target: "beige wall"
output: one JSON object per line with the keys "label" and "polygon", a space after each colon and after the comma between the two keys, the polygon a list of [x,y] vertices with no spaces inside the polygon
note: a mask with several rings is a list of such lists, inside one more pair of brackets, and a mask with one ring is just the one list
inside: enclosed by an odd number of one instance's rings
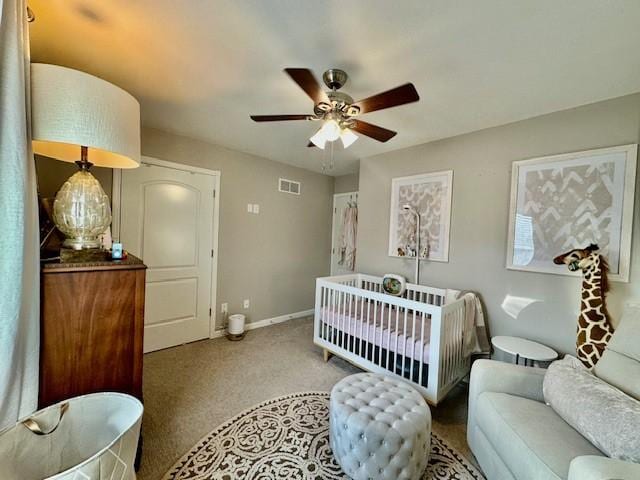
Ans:
{"label": "beige wall", "polygon": [[[579,278],[506,270],[505,265],[512,162],[527,158],[638,142],[640,138],[640,94],[636,94],[422,145],[361,160],[360,165],[359,193],[358,271],[375,274],[397,272],[412,278],[413,262],[387,256],[391,178],[448,169],[454,169],[450,257],[449,263],[423,262],[421,276],[422,284],[473,290],[480,293],[487,307],[490,328],[493,335],[515,335],[541,341],[564,352],[574,351],[576,317],[579,306]],[[613,283],[608,299],[609,308],[615,325],[619,320],[624,301],[640,299],[640,221],[636,202],[631,277],[631,283]],[[538,301],[525,309],[515,318],[509,317],[501,307],[506,295],[531,298]],[[636,187],[636,197],[640,197],[640,187]]]}
{"label": "beige wall", "polygon": [[334,194],[351,192],[358,191],[359,185],[359,173],[350,174],[334,177]]}
{"label": "beige wall", "polygon": [[[334,178],[262,158],[153,129],[142,129],[142,155],[221,171],[221,177],[217,310],[217,318],[221,320],[220,304],[227,301],[230,312],[246,313],[250,322],[314,308],[315,278],[329,274],[331,238],[331,210]],[[301,182],[301,196],[284,194],[277,191],[279,176]],[[260,204],[260,213],[256,215],[247,213],[247,203]],[[242,310],[242,300],[249,298],[252,306],[249,310]]]}
{"label": "beige wall", "polygon": [[[314,307],[315,277],[329,275],[331,239],[331,212],[334,181],[331,177],[188,138],[150,129],[142,129],[142,154],[160,159],[221,171],[218,279],[216,315],[218,329],[223,324],[219,304],[227,302],[231,313],[237,312],[247,314],[249,322],[310,309]],[[62,184],[76,169],[75,165],[42,157],[37,159],[39,190],[43,196],[54,196]],[[301,182],[301,196],[284,194],[277,191],[279,176]],[[111,196],[112,169],[93,168],[92,173],[98,178],[107,194]],[[247,213],[247,203],[260,204],[260,213],[256,215]],[[250,309],[244,310],[241,305],[244,299],[250,299]]]}

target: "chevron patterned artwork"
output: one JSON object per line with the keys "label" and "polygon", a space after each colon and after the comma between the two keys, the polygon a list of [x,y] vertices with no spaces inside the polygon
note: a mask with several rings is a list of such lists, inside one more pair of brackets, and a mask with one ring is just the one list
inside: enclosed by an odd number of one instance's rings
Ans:
{"label": "chevron patterned artwork", "polygon": [[416,257],[416,218],[402,209],[402,205],[409,204],[420,214],[420,254],[421,258],[438,261],[448,261],[450,212],[451,204],[453,171],[445,171],[392,179],[391,215],[390,224],[389,255],[401,257]]}
{"label": "chevron patterned artwork", "polygon": [[613,278],[623,280],[628,274],[631,226],[637,145],[624,146],[514,162],[508,262],[509,268],[550,273],[568,274],[568,269],[553,265],[552,260],[558,253],[593,243],[598,244],[603,255],[607,258]]}

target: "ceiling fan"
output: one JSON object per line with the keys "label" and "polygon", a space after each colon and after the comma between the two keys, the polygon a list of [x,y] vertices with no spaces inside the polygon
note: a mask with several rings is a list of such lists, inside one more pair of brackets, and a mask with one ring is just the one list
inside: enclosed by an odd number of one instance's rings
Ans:
{"label": "ceiling fan", "polygon": [[346,93],[339,91],[344,85],[348,78],[347,73],[339,69],[330,69],[323,73],[323,80],[329,91],[324,91],[309,69],[299,68],[287,68],[283,70],[297,83],[314,102],[314,114],[268,115],[251,115],[251,119],[257,122],[264,122],[302,120],[323,121],[321,128],[310,138],[309,147],[316,146],[324,150],[326,142],[332,142],[340,138],[345,149],[359,138],[353,132],[357,132],[381,142],[386,142],[398,133],[357,119],[359,115],[418,101],[419,96],[413,84],[409,83],[400,86],[356,102]]}

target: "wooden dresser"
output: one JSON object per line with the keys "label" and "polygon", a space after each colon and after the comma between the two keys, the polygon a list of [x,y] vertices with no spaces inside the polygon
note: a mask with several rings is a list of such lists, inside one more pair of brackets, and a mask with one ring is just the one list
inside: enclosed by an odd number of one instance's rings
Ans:
{"label": "wooden dresser", "polygon": [[74,396],[101,391],[115,391],[131,394],[142,400],[143,333],[144,329],[145,266],[140,259],[129,255],[126,260],[116,261],[109,260],[92,262],[43,263],[41,274],[41,343],[39,404],[40,408]]}

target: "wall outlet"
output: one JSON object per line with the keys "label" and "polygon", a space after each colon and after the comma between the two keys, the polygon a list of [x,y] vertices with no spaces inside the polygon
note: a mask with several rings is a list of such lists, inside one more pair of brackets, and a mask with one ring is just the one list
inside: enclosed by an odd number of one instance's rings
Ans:
{"label": "wall outlet", "polygon": [[259,204],[254,204],[253,207],[253,213],[255,214],[259,214],[260,208]]}
{"label": "wall outlet", "polygon": [[221,313],[223,313],[223,314],[228,312],[228,303],[222,303],[221,306]]}
{"label": "wall outlet", "polygon": [[250,301],[249,299],[245,299],[243,303],[243,308],[245,309],[249,309],[250,305]]}

